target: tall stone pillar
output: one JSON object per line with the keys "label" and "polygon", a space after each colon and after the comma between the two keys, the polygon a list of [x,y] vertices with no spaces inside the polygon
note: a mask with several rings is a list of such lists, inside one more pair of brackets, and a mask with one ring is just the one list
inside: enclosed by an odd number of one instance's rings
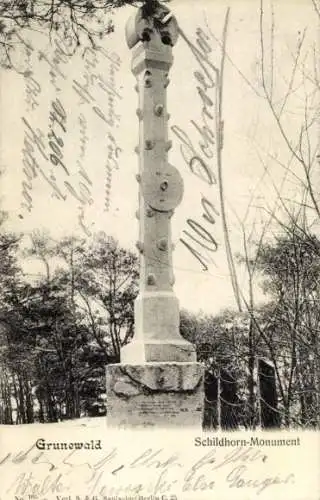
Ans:
{"label": "tall stone pillar", "polygon": [[179,171],[168,162],[168,152],[172,143],[168,140],[168,118],[166,98],[167,87],[169,83],[168,74],[173,61],[172,50],[178,36],[177,22],[168,9],[156,1],[150,0],[127,22],[126,33],[127,43],[132,52],[132,71],[137,80],[136,89],[140,98],[137,113],[139,124],[139,145],[136,151],[139,157],[139,171],[137,178],[139,189],[139,207],[137,213],[139,221],[139,240],[136,244],[140,254],[140,277],[139,294],[135,303],[135,332],[132,342],[121,349],[121,364],[107,366],[107,416],[108,424],[122,427],[174,425],[201,425],[203,400],[203,368],[197,361],[194,345],[182,338],[179,332],[179,302],[173,290],[174,280],[172,264],[171,218],[183,195],[183,183]]}

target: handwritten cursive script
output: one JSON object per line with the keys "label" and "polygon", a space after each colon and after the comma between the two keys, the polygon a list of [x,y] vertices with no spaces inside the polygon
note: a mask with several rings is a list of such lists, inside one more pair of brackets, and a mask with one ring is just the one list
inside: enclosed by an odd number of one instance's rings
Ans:
{"label": "handwritten cursive script", "polygon": [[241,489],[249,495],[252,490],[258,495],[278,486],[292,485],[296,480],[295,474],[289,470],[282,473],[272,474],[268,473],[269,455],[257,448],[236,448],[230,451],[215,448],[206,453],[198,449],[193,457],[174,447],[166,448],[141,448],[135,451],[132,447],[124,449],[114,447],[107,450],[95,450],[91,455],[80,449],[66,452],[58,451],[39,451],[34,445],[26,449],[0,457],[0,475],[5,478],[6,469],[10,466],[11,480],[6,482],[6,495],[27,495],[44,496],[52,493],[57,495],[81,493],[102,498],[113,496],[148,495],[175,495],[180,499],[184,493],[193,494],[208,492],[207,498],[212,498],[216,491],[226,490]]}
{"label": "handwritten cursive script", "polygon": [[[115,131],[119,127],[120,121],[120,116],[117,111],[117,102],[122,100],[121,91],[122,87],[118,85],[116,79],[121,63],[119,55],[114,52],[110,52],[101,47],[95,50],[90,47],[85,49],[83,56],[84,64],[84,70],[80,77],[73,80],[72,87],[78,99],[79,105],[92,112],[98,120],[102,120],[103,124],[106,128],[106,139],[103,145],[106,149],[105,160],[105,197],[104,208],[106,212],[110,209],[112,179],[114,171],[119,169],[119,159],[122,149],[117,141]],[[79,220],[80,225],[87,235],[91,233],[85,225],[85,211],[83,205],[80,210]],[[103,63],[104,70],[103,75],[100,70]],[[82,158],[84,155],[84,146],[81,150]]]}
{"label": "handwritten cursive script", "polygon": [[[28,42],[24,61],[25,107],[26,113],[22,116],[23,130],[23,145],[21,151],[22,171],[20,211],[17,215],[22,219],[33,211],[36,190],[45,188],[49,190],[48,196],[61,201],[73,200],[78,210],[78,225],[86,235],[90,237],[92,224],[88,210],[94,203],[94,184],[88,166],[93,164],[90,154],[93,149],[90,140],[95,129],[102,130],[101,154],[98,159],[104,169],[104,177],[102,181],[105,187],[104,209],[108,211],[110,207],[113,173],[119,169],[119,161],[122,149],[118,142],[117,131],[120,121],[120,116],[117,110],[117,102],[122,99],[121,91],[122,87],[117,83],[117,75],[122,61],[117,54],[101,47],[84,47],[82,58],[77,66],[78,71],[75,76],[68,71],[72,53],[67,40],[62,40],[57,33],[52,36],[50,49],[37,48]],[[38,68],[46,75],[48,83],[55,97],[48,102],[42,88],[43,83],[35,77]],[[78,106],[68,108],[68,100],[71,91]],[[70,152],[75,149],[76,158],[70,157]],[[47,113],[48,118],[47,125],[42,121]]]}

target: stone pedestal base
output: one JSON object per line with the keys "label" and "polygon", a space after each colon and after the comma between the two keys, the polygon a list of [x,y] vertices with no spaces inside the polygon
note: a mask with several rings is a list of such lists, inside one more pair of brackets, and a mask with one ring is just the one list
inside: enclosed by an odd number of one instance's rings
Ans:
{"label": "stone pedestal base", "polygon": [[158,340],[150,339],[139,342],[135,339],[121,349],[121,363],[128,364],[138,364],[162,362],[196,362],[196,350],[192,344],[182,338],[173,338],[175,339]]}
{"label": "stone pedestal base", "polygon": [[154,362],[137,365],[121,364],[107,365],[107,425],[111,427],[124,428],[167,427],[196,427],[200,430],[202,425],[203,403],[204,399],[203,380],[204,367],[199,363]]}

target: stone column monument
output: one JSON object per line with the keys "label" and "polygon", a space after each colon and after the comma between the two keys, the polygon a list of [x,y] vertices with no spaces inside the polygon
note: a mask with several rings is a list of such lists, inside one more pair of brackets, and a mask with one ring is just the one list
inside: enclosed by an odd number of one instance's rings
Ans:
{"label": "stone column monument", "polygon": [[193,425],[201,426],[203,401],[203,368],[196,360],[195,347],[180,336],[179,329],[179,302],[173,291],[174,279],[172,265],[171,218],[183,195],[183,182],[178,170],[168,162],[168,151],[172,143],[168,140],[168,115],[166,101],[166,90],[169,83],[168,73],[173,61],[172,48],[178,37],[178,28],[176,20],[167,8],[153,0],[144,4],[128,22],[126,28],[127,43],[132,52],[132,71],[137,80],[136,89],[139,95],[139,105],[137,112],[139,123],[139,145],[136,150],[139,156],[139,172],[137,176],[139,187],[139,207],[137,214],[139,221],[139,240],[136,244],[140,254],[140,279],[139,294],[135,303],[135,332],[132,341],[121,349],[121,363],[107,366],[107,422],[109,426],[123,427],[170,426]]}

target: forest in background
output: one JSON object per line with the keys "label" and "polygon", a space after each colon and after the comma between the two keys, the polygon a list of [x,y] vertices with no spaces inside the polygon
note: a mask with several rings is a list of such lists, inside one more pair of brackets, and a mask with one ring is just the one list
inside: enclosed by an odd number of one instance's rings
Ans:
{"label": "forest in background", "polygon": [[[116,240],[103,233],[96,234],[88,241],[70,237],[55,241],[48,234],[32,233],[27,246],[23,236],[3,232],[0,238],[1,347],[0,352],[0,424],[50,422],[87,416],[103,415],[106,411],[105,368],[108,363],[119,362],[121,346],[129,342],[133,334],[133,304],[138,291],[138,260],[134,254],[118,245]],[[249,308],[244,312],[226,310],[215,316],[181,311],[181,334],[196,345],[198,358],[206,366],[204,427],[214,428],[220,425],[228,428],[261,426],[262,421],[269,427],[316,427],[319,423],[319,350],[318,346],[320,309],[319,305],[320,243],[316,237],[294,226],[271,243],[260,245],[254,260],[238,256],[239,262],[258,274],[268,300],[263,306]],[[270,398],[261,393],[261,380],[259,370],[261,366],[271,367],[264,378]],[[21,263],[30,260],[37,263],[37,275],[26,274]]]}

